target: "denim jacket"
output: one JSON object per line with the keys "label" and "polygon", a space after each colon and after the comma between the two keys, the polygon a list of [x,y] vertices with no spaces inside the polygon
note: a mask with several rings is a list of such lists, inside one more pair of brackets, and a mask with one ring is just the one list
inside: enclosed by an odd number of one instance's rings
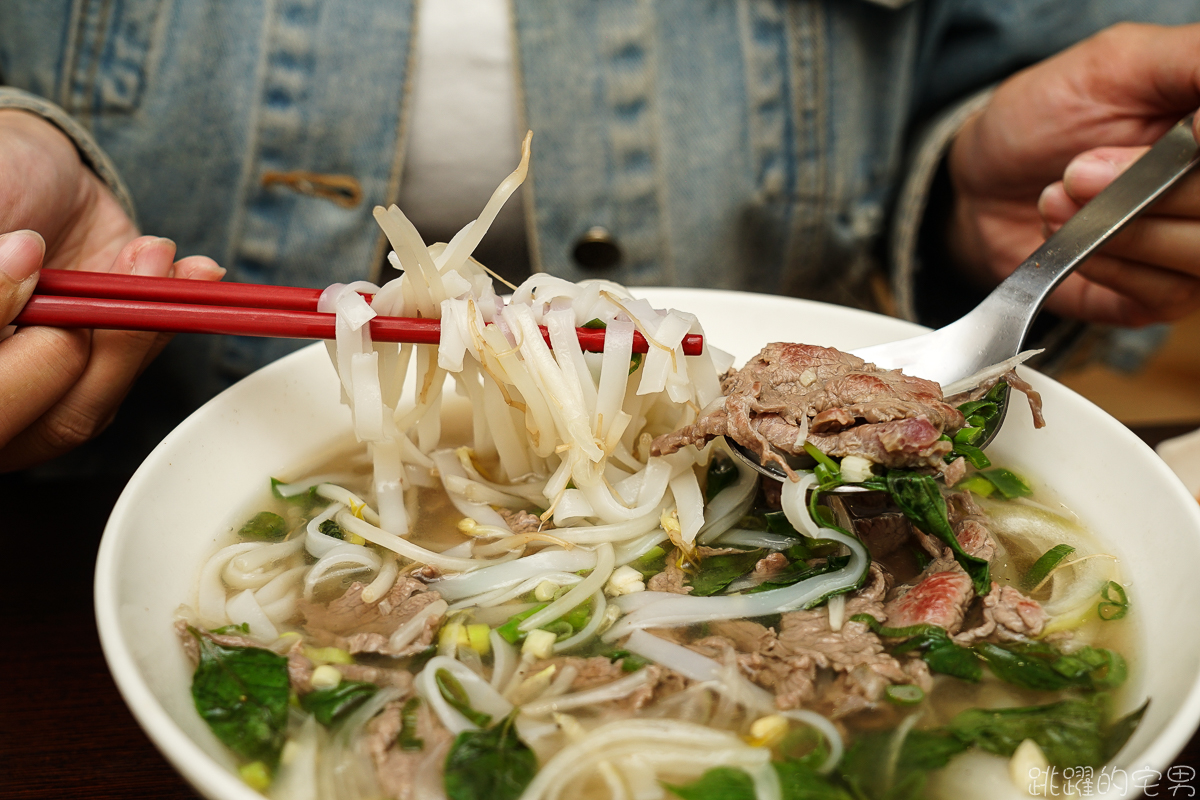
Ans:
{"label": "denim jacket", "polygon": [[[912,136],[918,126],[996,80],[1122,18],[1184,23],[1200,14],[1194,0],[510,0],[522,120],[535,134],[531,178],[524,194],[534,268],[576,279],[601,276],[632,285],[681,285],[782,293],[866,307],[879,305],[872,286],[889,223],[898,220],[900,298],[911,282],[912,242],[932,170],[963,114],[953,115],[922,143]],[[393,202],[401,178],[415,30],[413,0],[5,0],[0,5],[0,82],[41,99],[0,88],[0,103],[73,117],[77,144],[94,166],[108,158],[122,176],[143,230],[175,239],[182,254],[207,253],[229,270],[228,280],[318,286],[370,276],[382,260],[384,242],[370,214],[373,206]],[[293,341],[180,336],[157,371],[183,410],[296,345]],[[604,270],[583,266],[573,258],[578,242],[600,228],[621,257]],[[895,202],[911,162],[925,165],[903,208]]]}

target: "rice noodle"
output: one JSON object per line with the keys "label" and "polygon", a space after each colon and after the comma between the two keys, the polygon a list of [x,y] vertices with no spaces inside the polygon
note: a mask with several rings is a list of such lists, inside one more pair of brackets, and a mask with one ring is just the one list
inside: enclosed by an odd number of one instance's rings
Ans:
{"label": "rice noodle", "polygon": [[566,746],[544,765],[522,795],[522,800],[538,800],[562,797],[572,783],[585,778],[604,761],[616,763],[631,756],[641,757],[649,769],[696,777],[710,769],[721,766],[745,769],[755,781],[756,794],[759,798],[780,796],[777,778],[772,786],[765,772],[775,773],[769,766],[770,750],[750,747],[733,734],[688,723],[662,719],[632,719],[602,725],[583,738]]}
{"label": "rice noodle", "polygon": [[607,641],[612,641],[639,628],[654,627],[672,627],[714,620],[754,617],[800,609],[833,593],[844,591],[860,583],[870,562],[866,549],[858,539],[831,528],[820,528],[809,515],[806,503],[807,491],[817,482],[811,474],[805,474],[797,481],[785,481],[781,498],[782,508],[789,522],[800,532],[813,538],[832,539],[850,548],[850,560],[845,567],[786,587],[746,595],[699,597],[673,594],[642,600],[640,607],[628,613],[602,636]]}

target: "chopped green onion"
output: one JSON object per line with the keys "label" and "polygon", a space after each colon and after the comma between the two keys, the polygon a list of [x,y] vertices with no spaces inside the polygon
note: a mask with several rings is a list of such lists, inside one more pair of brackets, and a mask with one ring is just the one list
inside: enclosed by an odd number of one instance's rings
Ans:
{"label": "chopped green onion", "polygon": [[992,483],[1007,500],[1032,494],[1032,489],[1024,479],[1009,470],[1002,468],[987,469],[980,473]]}
{"label": "chopped green onion", "polygon": [[1102,620],[1111,621],[1123,618],[1128,613],[1129,604],[1126,592],[1120,584],[1114,581],[1109,581],[1100,589],[1101,601],[1097,608],[1098,614]]}
{"label": "chopped green onion", "polygon": [[806,441],[803,446],[806,453],[818,463],[835,475],[840,474],[840,465],[810,442]]}
{"label": "chopped green onion", "polygon": [[584,324],[580,327],[592,329],[606,329],[606,323],[598,318],[594,318]]}
{"label": "chopped green onion", "polygon": [[434,676],[436,684],[443,698],[456,710],[478,727],[483,728],[491,722],[492,716],[476,710],[470,706],[469,697],[466,691],[454,675],[445,669],[439,669]]}
{"label": "chopped green onion", "polygon": [[1039,557],[1022,580],[1022,589],[1029,591],[1038,587],[1063,560],[1076,550],[1068,544],[1058,544]]}
{"label": "chopped green onion", "polygon": [[417,714],[421,701],[420,697],[413,697],[405,702],[401,712],[402,725],[397,737],[397,741],[402,751],[408,752],[421,751],[424,746],[424,741],[416,735],[418,725]]}
{"label": "chopped green onion", "polygon": [[549,603],[542,603],[513,616],[502,625],[496,629],[497,633],[502,636],[505,640],[511,644],[515,644],[524,639],[527,634],[519,630],[520,623],[530,616],[544,608]]}
{"label": "chopped green onion", "polygon": [[994,485],[985,478],[977,474],[973,474],[955,485],[956,489],[969,491],[981,497],[987,497],[994,493],[995,489]]}
{"label": "chopped green onion", "polygon": [[889,685],[885,690],[885,694],[888,700],[898,705],[915,705],[920,703],[924,699],[925,695],[924,691],[917,686],[908,684],[901,684],[899,685]]}
{"label": "chopped green onion", "polygon": [[973,466],[977,469],[985,469],[991,466],[990,460],[981,449],[970,444],[962,443],[956,443],[952,452],[952,456],[960,456],[965,458]]}
{"label": "chopped green onion", "polygon": [[980,437],[984,430],[982,426],[969,426],[961,429],[954,435],[953,442],[957,445],[973,445]]}

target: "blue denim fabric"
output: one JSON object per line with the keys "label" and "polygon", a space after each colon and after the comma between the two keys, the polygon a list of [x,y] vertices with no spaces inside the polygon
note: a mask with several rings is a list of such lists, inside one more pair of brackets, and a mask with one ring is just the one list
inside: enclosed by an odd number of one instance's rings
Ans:
{"label": "blue denim fabric", "polygon": [[[1175,23],[1200,20],[1200,0],[915,0],[896,9],[863,0],[511,0],[526,124],[535,131],[533,168],[526,198],[535,267],[574,279],[600,275],[632,285],[672,284],[786,293],[861,306],[874,303],[868,286],[914,123],[970,92],[1122,18]],[[370,210],[395,198],[400,177],[413,27],[413,0],[3,0],[0,4],[0,81],[53,100],[86,125],[127,181],[145,231],[174,238],[183,254],[208,253],[229,269],[228,280],[319,286],[371,275],[381,260],[382,242]],[[156,367],[156,382],[142,389],[185,409],[298,344],[273,340],[179,337]],[[263,178],[297,170],[358,181],[362,199],[341,204]],[[612,232],[624,258],[603,274],[580,267],[570,256],[579,236],[596,225]]]}

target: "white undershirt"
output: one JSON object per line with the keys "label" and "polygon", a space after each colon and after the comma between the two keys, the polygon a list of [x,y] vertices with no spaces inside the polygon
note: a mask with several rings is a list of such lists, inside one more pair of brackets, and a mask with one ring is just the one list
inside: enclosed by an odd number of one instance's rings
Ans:
{"label": "white undershirt", "polygon": [[[516,167],[520,154],[520,133],[517,128],[515,71],[507,0],[424,0],[419,3],[416,44],[417,53],[408,142],[398,204],[428,241],[446,241],[479,213],[498,184]],[[519,191],[508,202],[487,235],[495,243],[517,241],[524,237],[522,201]]]}

